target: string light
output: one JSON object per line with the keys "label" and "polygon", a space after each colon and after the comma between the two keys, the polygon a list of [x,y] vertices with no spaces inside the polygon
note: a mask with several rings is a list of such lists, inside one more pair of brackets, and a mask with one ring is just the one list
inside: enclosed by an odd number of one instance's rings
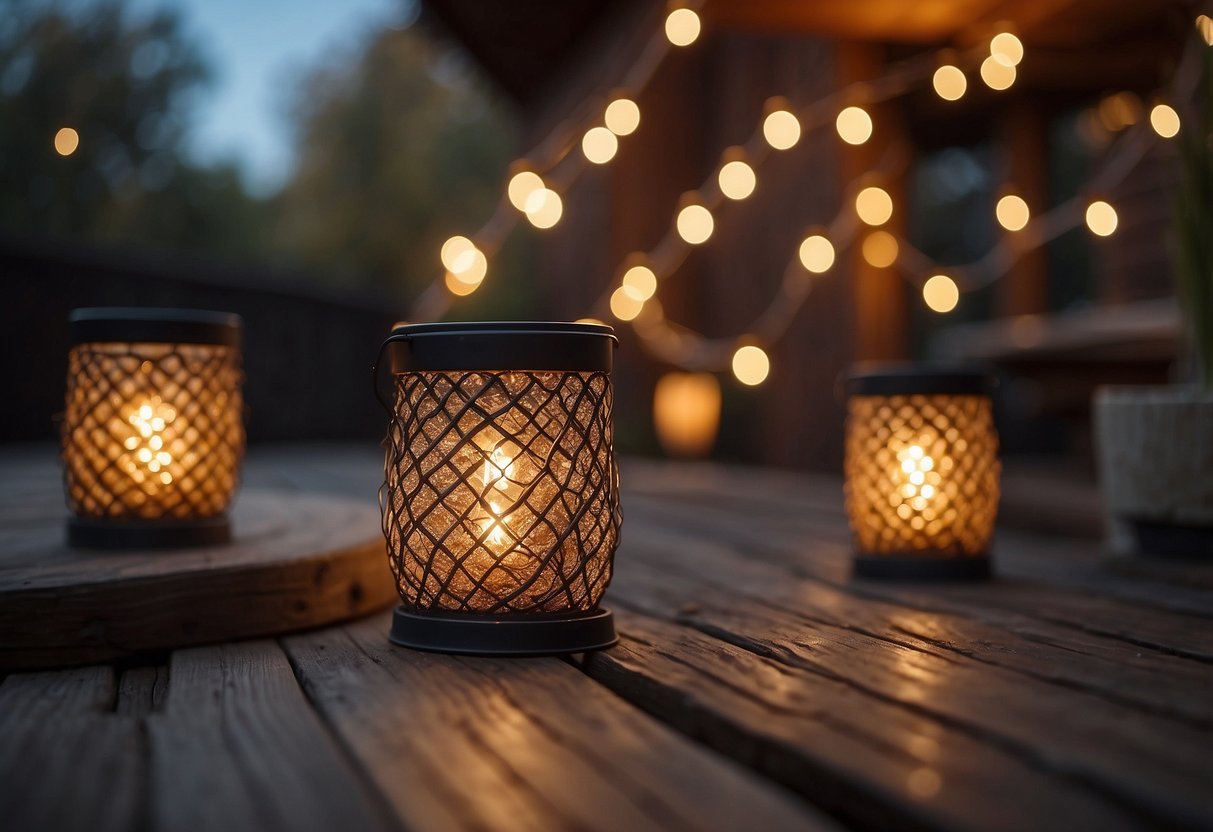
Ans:
{"label": "string light", "polygon": [[477,249],[471,240],[466,237],[456,235],[447,239],[443,244],[440,251],[440,259],[443,265],[447,270],[452,272],[466,270],[471,264],[471,254]]}
{"label": "string light", "polygon": [[798,251],[800,261],[806,270],[815,274],[821,274],[829,270],[835,261],[835,249],[827,238],[819,234],[807,236],[802,242]]}
{"label": "string light", "polygon": [[621,97],[610,102],[604,113],[604,123],[611,132],[618,136],[626,136],[632,134],[638,128],[640,121],[640,111],[638,106],[632,99]]}
{"label": "string light", "polygon": [[621,321],[630,321],[635,319],[643,309],[645,301],[636,297],[626,286],[621,286],[612,293],[610,300],[610,308],[613,315]]}
{"label": "string light", "polygon": [[996,91],[1002,91],[1010,88],[1015,83],[1017,72],[1015,66],[1003,63],[991,54],[981,63],[980,74],[982,79],[988,87]]}
{"label": "string light", "polygon": [[740,382],[749,386],[755,386],[760,384],[768,377],[770,369],[770,362],[766,352],[759,347],[751,345],[741,347],[735,351],[732,360],[732,370],[734,375]]}
{"label": "string light", "polygon": [[768,144],[776,150],[786,150],[796,145],[801,135],[801,125],[795,115],[785,109],[775,109],[766,116],[763,123],[763,135]]}
{"label": "string light", "polygon": [[1030,220],[1030,211],[1026,202],[1019,195],[1008,194],[998,200],[995,211],[998,222],[1004,229],[1014,232],[1022,230]]}
{"label": "string light", "polygon": [[1150,113],[1150,125],[1161,138],[1173,138],[1180,130],[1180,119],[1176,110],[1165,103],[1159,103],[1154,106]]}
{"label": "string light", "polygon": [[665,34],[670,43],[675,46],[684,47],[694,43],[701,31],[701,22],[697,13],[690,8],[678,8],[671,11],[667,16],[665,22]]}
{"label": "string light", "polygon": [[601,165],[610,161],[616,155],[618,148],[618,140],[614,132],[605,127],[597,126],[590,129],[584,134],[581,145],[584,156],[592,163]]}
{"label": "string light", "polygon": [[533,192],[544,188],[545,184],[540,176],[531,170],[522,170],[512,176],[507,187],[507,195],[510,202],[517,210],[525,212],[527,201]]}
{"label": "string light", "polygon": [[1001,32],[993,37],[990,43],[990,56],[999,63],[1007,67],[1016,67],[1022,61],[1024,54],[1024,48],[1020,39],[1010,32]]}
{"label": "string light", "polygon": [[856,106],[849,106],[840,111],[836,119],[835,125],[839,136],[847,143],[853,145],[862,145],[871,137],[873,128],[871,117],[863,108]]}
{"label": "string light", "polygon": [[894,264],[900,251],[896,238],[885,230],[874,230],[865,237],[862,246],[862,255],[867,263],[876,268],[886,268]]}
{"label": "string light", "polygon": [[444,280],[446,288],[451,294],[458,296],[464,296],[472,294],[479,287],[479,283],[473,284],[466,283],[460,280],[452,273],[448,271],[445,274]]}
{"label": "string light", "polygon": [[658,283],[655,273],[645,265],[638,265],[630,268],[625,272],[622,281],[622,287],[629,290],[631,295],[642,302],[646,301],[653,297],[657,289]]}
{"label": "string light", "polygon": [[734,200],[743,200],[752,194],[756,186],[756,176],[752,167],[746,162],[740,159],[735,159],[725,163],[721,168],[718,174],[718,182],[721,192],[728,198]]}
{"label": "string light", "polygon": [[53,142],[54,148],[58,154],[65,157],[70,155],[75,152],[79,145],[79,135],[75,129],[68,127],[63,127],[56,132]]}
{"label": "string light", "polygon": [[547,188],[540,188],[532,192],[527,198],[524,208],[528,221],[535,227],[541,229],[551,228],[558,223],[562,215],[563,209],[561,198],[557,193]]}
{"label": "string light", "polygon": [[942,65],[933,73],[932,82],[935,91],[943,100],[954,101],[959,100],[965,93],[967,89],[967,80],[964,72],[954,65]]}
{"label": "string light", "polygon": [[854,201],[857,214],[864,223],[873,226],[883,225],[891,218],[893,210],[893,202],[889,194],[881,188],[876,186],[870,186],[861,190]]}
{"label": "string light", "polygon": [[1102,200],[1095,200],[1088,205],[1085,214],[1085,222],[1091,232],[1099,236],[1106,237],[1115,232],[1118,224],[1118,215],[1112,205]]}
{"label": "string light", "polygon": [[714,227],[714,221],[712,215],[708,209],[702,205],[695,203],[691,203],[682,208],[677,215],[676,226],[679,235],[687,244],[698,245],[707,241],[713,233]]}
{"label": "string light", "polygon": [[957,306],[959,299],[959,290],[957,285],[949,276],[942,274],[935,274],[926,281],[922,289],[922,295],[925,303],[932,311],[942,314],[950,312]]}
{"label": "string light", "polygon": [[456,267],[450,270],[450,274],[461,283],[475,287],[481,283],[487,274],[487,257],[478,249],[474,249],[461,255],[456,260]]}
{"label": "string light", "polygon": [[1195,24],[1198,32],[1206,44],[1213,47],[1213,20],[1207,15],[1201,14],[1196,17]]}

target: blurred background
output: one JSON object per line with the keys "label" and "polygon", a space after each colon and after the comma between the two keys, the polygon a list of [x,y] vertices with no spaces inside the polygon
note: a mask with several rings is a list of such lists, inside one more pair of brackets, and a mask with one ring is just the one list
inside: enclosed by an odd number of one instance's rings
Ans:
{"label": "blurred background", "polygon": [[[1039,482],[1091,482],[1090,394],[1099,383],[1163,382],[1185,373],[1173,280],[1172,203],[1180,168],[1170,121],[1195,7],[1167,0],[956,0],[949,2],[722,0],[673,5],[637,0],[522,0],[505,4],[459,0],[264,0],[9,0],[0,16],[0,263],[5,441],[53,440],[62,399],[68,311],[82,305],[155,305],[227,309],[245,315],[250,441],[380,438],[384,423],[371,394],[371,362],[393,321],[599,318],[620,331],[616,419],[621,450],[833,471],[841,467],[842,410],[837,378],[854,361],[924,359],[984,361],[1002,380],[997,404],[1009,470]],[[892,209],[882,216],[855,202],[865,188],[879,188]]]}

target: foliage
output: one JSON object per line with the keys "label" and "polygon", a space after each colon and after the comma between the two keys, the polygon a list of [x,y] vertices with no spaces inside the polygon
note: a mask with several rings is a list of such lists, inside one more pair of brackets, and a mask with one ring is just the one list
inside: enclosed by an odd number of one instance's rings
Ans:
{"label": "foliage", "polygon": [[1200,385],[1208,390],[1213,390],[1213,48],[1201,45],[1201,71],[1194,110],[1180,135],[1183,161],[1183,176],[1177,199],[1177,232],[1179,252],[1177,274],[1178,291],[1187,320],[1197,362]]}

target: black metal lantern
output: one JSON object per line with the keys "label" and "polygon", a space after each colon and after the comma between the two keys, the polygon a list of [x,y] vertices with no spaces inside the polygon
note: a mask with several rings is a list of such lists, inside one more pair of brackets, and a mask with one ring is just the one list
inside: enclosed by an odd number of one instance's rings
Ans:
{"label": "black metal lantern", "polygon": [[609,646],[616,641],[612,615],[598,604],[610,580],[621,523],[617,468],[613,446],[611,371],[616,340],[611,327],[582,323],[508,323],[409,324],[395,328],[383,348],[388,349],[395,396],[385,404],[390,414],[381,505],[388,556],[403,604],[395,612],[390,638],[399,645],[455,653],[529,655],[576,652]]}
{"label": "black metal lantern", "polygon": [[854,573],[861,577],[910,578],[981,578],[990,575],[989,547],[998,506],[1000,469],[990,395],[991,379],[981,372],[945,370],[916,366],[896,366],[857,371],[849,378],[845,451],[846,505],[855,547]]}
{"label": "black metal lantern", "polygon": [[71,545],[95,548],[155,548],[223,543],[231,539],[227,512],[238,484],[245,443],[242,396],[241,319],[235,314],[194,310],[135,308],[94,308],[74,310],[69,320],[71,342],[62,437],[66,498],[72,512],[67,532]]}

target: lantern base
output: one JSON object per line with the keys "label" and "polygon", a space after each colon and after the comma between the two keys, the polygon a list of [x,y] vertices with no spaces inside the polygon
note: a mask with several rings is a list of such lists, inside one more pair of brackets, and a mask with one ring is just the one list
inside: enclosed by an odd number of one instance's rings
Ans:
{"label": "lantern base", "polygon": [[68,542],[71,547],[108,550],[131,549],[160,549],[223,545],[231,542],[231,530],[229,518],[225,515],[205,519],[182,521],[99,521],[73,517],[68,521]]}
{"label": "lantern base", "polygon": [[935,557],[918,554],[894,554],[882,555],[859,553],[853,559],[853,577],[892,580],[921,581],[977,581],[989,579],[992,575],[991,560],[988,555],[968,556]]}
{"label": "lantern base", "polygon": [[618,643],[612,613],[606,609],[560,616],[528,616],[524,614],[501,616],[449,613],[413,613],[401,606],[394,610],[389,640],[396,645],[427,651],[457,654],[491,656],[541,656],[583,652],[603,649]]}

